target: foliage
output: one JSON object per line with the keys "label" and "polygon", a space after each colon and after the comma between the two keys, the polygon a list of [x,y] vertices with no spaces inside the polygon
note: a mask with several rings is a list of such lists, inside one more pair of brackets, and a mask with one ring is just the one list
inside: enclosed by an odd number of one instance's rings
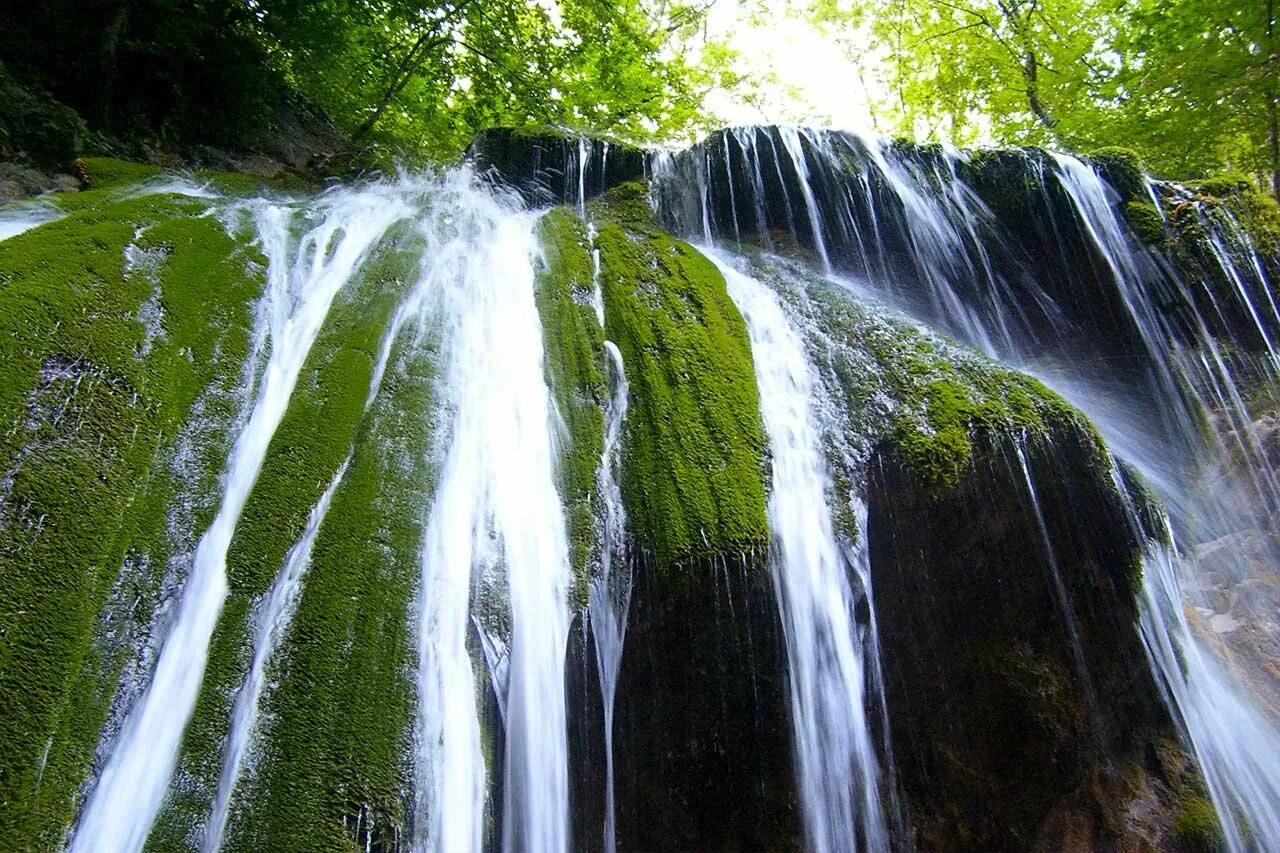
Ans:
{"label": "foliage", "polygon": [[96,0],[52,0],[34,6],[22,0],[0,0],[0,52],[16,74],[80,111],[94,129],[171,144],[202,142],[251,146],[269,132],[296,90],[324,109],[357,143],[444,158],[458,153],[478,129],[500,125],[548,124],[636,138],[683,133],[701,124],[700,97],[714,83],[723,82],[728,53],[715,43],[698,46],[705,6],[644,0],[496,0]]}
{"label": "foliage", "polygon": [[970,142],[987,137],[1011,144],[1057,144],[1081,150],[1119,144],[1139,149],[1150,166],[1164,177],[1184,178],[1228,167],[1260,175],[1280,169],[1280,145],[1276,125],[1275,0],[1227,4],[1211,0],[897,0],[889,2],[814,0],[807,6],[811,18],[831,30],[865,26],[882,45],[881,71],[892,94],[897,131],[916,136]]}

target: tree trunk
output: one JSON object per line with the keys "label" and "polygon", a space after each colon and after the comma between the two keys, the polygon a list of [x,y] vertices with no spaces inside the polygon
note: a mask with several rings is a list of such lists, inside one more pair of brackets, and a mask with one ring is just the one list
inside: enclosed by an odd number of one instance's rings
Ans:
{"label": "tree trunk", "polygon": [[1026,81],[1026,93],[1031,110],[1042,125],[1052,133],[1057,122],[1044,105],[1040,99],[1038,91],[1038,63],[1034,52],[1028,49],[1025,56],[1024,77]]}
{"label": "tree trunk", "polygon": [[[1280,202],[1280,122],[1274,73],[1269,62],[1265,72],[1268,76],[1266,91],[1272,192],[1275,198]],[[1268,56],[1275,57],[1274,35],[1275,17],[1274,0],[1267,0],[1267,12],[1266,35]]]}

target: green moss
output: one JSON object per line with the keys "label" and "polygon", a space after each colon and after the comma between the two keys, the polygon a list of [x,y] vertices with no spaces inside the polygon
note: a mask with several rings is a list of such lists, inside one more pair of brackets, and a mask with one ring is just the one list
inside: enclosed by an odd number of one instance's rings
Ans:
{"label": "green moss", "polygon": [[285,171],[275,177],[269,178],[238,172],[223,172],[205,169],[197,169],[194,174],[195,180],[210,186],[219,193],[231,196],[251,196],[260,194],[265,191],[304,192],[314,189],[307,181],[293,172]]}
{"label": "green moss", "polygon": [[[413,591],[417,586],[423,515],[433,491],[435,472],[427,460],[432,434],[432,388],[439,354],[409,345],[413,332],[407,329],[395,351],[380,394],[362,425],[350,466],[317,538],[312,563],[292,625],[269,677],[278,686],[263,698],[262,756],[252,778],[241,783],[225,850],[351,850],[358,816],[363,827],[372,824],[374,849],[389,849],[408,832],[404,793],[411,788],[410,768],[415,648],[407,624]],[[430,331],[420,345],[431,346],[437,335]]]}
{"label": "green moss", "polygon": [[1002,222],[1024,223],[1037,214],[1033,206],[1038,203],[1044,191],[1041,170],[1035,166],[1031,156],[1044,157],[1042,152],[1031,153],[1018,149],[979,149],[958,165],[961,176],[975,191]]}
{"label": "green moss", "polygon": [[1116,147],[1105,147],[1092,152],[1088,158],[1104,177],[1121,195],[1126,202],[1145,197],[1146,192],[1145,169],[1141,157],[1131,149]]}
{"label": "green moss", "polygon": [[1246,175],[1236,174],[1224,174],[1201,181],[1195,188],[1203,194],[1221,198],[1257,188],[1254,181]]}
{"label": "green moss", "polygon": [[566,508],[571,544],[571,563],[575,570],[576,590],[580,603],[585,603],[587,566],[594,540],[597,511],[593,498],[598,465],[603,449],[603,400],[606,394],[603,358],[603,332],[590,304],[593,267],[585,224],[566,208],[549,211],[539,222],[538,233],[546,263],[540,268],[536,298],[543,328],[547,378],[558,412],[567,430],[566,443],[560,453],[559,490]]}
{"label": "green moss", "polygon": [[751,550],[767,540],[763,457],[764,441],[754,369],[744,320],[727,294],[723,277],[712,263],[689,246],[652,227],[643,186],[633,183],[614,188],[594,210],[602,222],[597,239],[601,254],[607,337],[618,345],[626,367],[632,398],[626,422],[622,487],[634,536],[654,553],[660,572],[680,562]]}
{"label": "green moss", "polygon": [[923,419],[915,412],[899,414],[894,433],[895,445],[903,460],[934,488],[945,489],[955,483],[971,461],[970,420],[975,410],[967,390],[953,382],[938,380],[929,384],[925,390]]}
{"label": "green moss", "polygon": [[1182,809],[1172,828],[1172,836],[1179,849],[1188,853],[1211,853],[1223,849],[1225,844],[1222,830],[1217,813],[1211,802],[1201,798],[1189,798],[1184,801]]}
{"label": "green moss", "polygon": [[1140,238],[1150,245],[1158,246],[1165,243],[1168,236],[1165,229],[1165,223],[1156,207],[1150,202],[1134,200],[1126,203],[1124,207],[1124,211],[1131,227]]}
{"label": "green moss", "polygon": [[1106,470],[1107,462],[1103,442],[1086,419],[1037,380],[994,363],[885,312],[859,305],[834,286],[814,279],[806,289],[814,315],[831,339],[819,352],[819,361],[827,365],[844,394],[844,409],[850,414],[847,439],[850,446],[869,454],[874,446],[887,443],[909,468],[937,494],[952,488],[972,463],[975,454],[1001,438],[1034,439],[1064,429],[1080,430],[1099,470]]}
{"label": "green moss", "polygon": [[399,226],[384,238],[352,280],[339,292],[304,363],[286,413],[273,436],[258,479],[247,502],[228,554],[228,577],[233,594],[255,596],[265,592],[288,550],[304,527],[310,510],[349,451],[363,417],[373,372],[393,313],[418,278],[422,241],[413,226]]}
{"label": "green moss", "polygon": [[637,181],[628,181],[611,188],[599,199],[592,203],[591,209],[594,214],[608,221],[635,232],[651,234],[659,228],[653,209],[649,204],[648,188],[644,183]]}
{"label": "green moss", "polygon": [[[164,565],[166,510],[179,499],[177,482],[159,467],[204,391],[233,383],[247,350],[249,303],[261,288],[261,270],[198,201],[155,196],[79,213],[0,244],[0,451],[6,459],[0,513],[0,700],[6,710],[0,722],[0,845],[10,849],[54,848],[58,844],[92,754],[122,658],[94,642],[95,625],[124,561]],[[126,266],[124,248],[134,240],[150,254],[149,266]],[[208,412],[210,420],[224,424],[227,418]]]}
{"label": "green moss", "polygon": [[1263,252],[1273,255],[1280,254],[1280,206],[1273,197],[1254,188],[1249,188],[1227,198],[1223,203],[1249,235],[1254,244]]}
{"label": "green moss", "polygon": [[231,699],[243,680],[252,656],[251,607],[267,590],[302,531],[317,500],[351,451],[364,415],[371,378],[392,313],[418,276],[421,238],[407,225],[392,232],[337,297],[304,364],[288,408],[272,439],[260,475],[246,504],[226,559],[230,592],[213,638],[200,697],[185,739],[179,770],[185,780],[171,797],[151,848],[166,849],[165,836],[179,837],[207,813],[220,770],[220,760],[227,734]]}
{"label": "green moss", "polygon": [[105,189],[135,184],[159,175],[162,171],[159,166],[104,157],[81,157],[76,162],[76,170],[87,189]]}

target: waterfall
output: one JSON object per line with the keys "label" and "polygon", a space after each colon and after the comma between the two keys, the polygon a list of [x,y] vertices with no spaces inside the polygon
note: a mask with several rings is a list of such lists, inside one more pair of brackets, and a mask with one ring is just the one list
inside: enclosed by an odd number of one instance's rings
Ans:
{"label": "waterfall", "polygon": [[46,202],[36,202],[10,205],[0,212],[0,242],[16,236],[38,226],[58,219],[65,215],[59,208]]}
{"label": "waterfall", "polygon": [[611,341],[604,341],[613,391],[606,407],[605,439],[597,476],[597,486],[603,510],[600,540],[600,573],[591,582],[588,605],[604,712],[605,766],[605,816],[603,834],[603,846],[606,853],[612,853],[616,848],[613,737],[614,702],[626,631],[626,624],[632,589],[632,574],[626,544],[626,517],[617,477],[620,460],[621,435],[629,400],[629,389],[621,354]]}
{"label": "waterfall", "polygon": [[[1183,602],[1199,603],[1186,586],[1199,587],[1199,566],[1177,554],[1173,527],[1166,527],[1167,544],[1150,544],[1145,558],[1140,627],[1145,648],[1164,689],[1165,698],[1193,748],[1215,805],[1229,850],[1280,850],[1280,732],[1262,715],[1217,657],[1207,651],[1188,623]],[[1148,344],[1166,388],[1167,409],[1185,412],[1180,387],[1192,393],[1212,387],[1211,396],[1194,400],[1202,413],[1219,408],[1228,412],[1238,435],[1251,436],[1248,411],[1235,387],[1235,378],[1207,331],[1203,333],[1203,352],[1193,360],[1167,350],[1170,333],[1159,324],[1153,299],[1146,293],[1142,261],[1110,207],[1105,188],[1095,172],[1075,159],[1060,155],[1061,177],[1091,238],[1108,264]],[[1172,496],[1171,505],[1191,516],[1183,521],[1190,533],[1198,526],[1217,532],[1235,530],[1241,521],[1236,507],[1241,497],[1217,486],[1199,487],[1193,492]],[[1233,266],[1225,264],[1236,294],[1272,354],[1271,341],[1247,290]],[[1255,463],[1249,467],[1259,496],[1273,507],[1278,493],[1268,465]],[[1087,398],[1079,401],[1108,437],[1120,431],[1105,412],[1090,412]],[[1198,423],[1186,413],[1177,420],[1187,444],[1196,444]],[[1153,472],[1153,460],[1146,455],[1130,460],[1142,473]],[[1209,242],[1221,264],[1221,238],[1211,232]],[[1209,464],[1224,456],[1222,447],[1209,446]],[[1207,330],[1207,321],[1198,317],[1198,328]]]}
{"label": "waterfall", "polygon": [[264,317],[271,346],[247,420],[231,451],[218,512],[197,546],[178,609],[147,688],[130,713],[82,813],[71,844],[73,851],[140,851],[160,807],[177,759],[182,735],[197,700],[213,631],[227,593],[226,557],[236,525],[265,458],[272,435],[282,419],[304,361],[337,292],[363,262],[369,250],[392,224],[411,212],[399,192],[384,184],[363,189],[339,191],[322,198],[315,223],[295,245],[290,235],[298,223],[294,209],[260,201],[250,209],[269,263]]}
{"label": "waterfall", "polygon": [[[1275,384],[1280,313],[1257,250],[1232,216],[1181,188],[1145,180],[1143,193],[1168,223],[1162,196],[1196,212],[1211,262],[1223,276],[1223,289],[1190,279],[1159,251],[1142,245],[1119,214],[1119,197],[1090,164],[1065,154],[1009,153],[1027,172],[1017,203],[1029,205],[1033,222],[1017,222],[995,214],[967,182],[967,156],[952,150],[913,150],[871,138],[826,131],[745,128],[725,131],[688,151],[654,158],[658,212],[682,234],[775,247],[777,228],[788,231],[832,279],[857,294],[871,293],[1005,363],[1039,377],[1089,416],[1112,448],[1150,483],[1171,512],[1172,531],[1191,545],[1175,558],[1160,549],[1148,554],[1141,631],[1172,713],[1186,729],[1233,849],[1242,849],[1242,826],[1273,827],[1280,805],[1274,780],[1280,775],[1280,741],[1244,684],[1263,667],[1226,642],[1241,617],[1265,632],[1270,616],[1264,597],[1254,604],[1247,581],[1253,572],[1273,584],[1280,550],[1265,543],[1264,569],[1249,568],[1241,556],[1229,572],[1230,614],[1218,613],[1224,593],[1196,557],[1258,526],[1280,505],[1280,484],[1256,437],[1241,386],[1241,371]],[[1258,341],[1260,358],[1217,343],[1222,334]],[[1257,830],[1247,843],[1269,850],[1276,833]],[[1112,298],[1115,317],[1079,308]],[[1097,287],[1086,302],[1064,288]],[[1199,629],[1185,618],[1184,607],[1199,614]],[[1202,426],[1218,419],[1224,424],[1207,436]],[[1196,631],[1210,633],[1212,649]]]}
{"label": "waterfall", "polygon": [[758,379],[762,414],[772,457],[772,489],[767,506],[774,542],[770,564],[787,646],[792,722],[807,846],[818,853],[858,850],[889,851],[889,837],[880,801],[878,762],[866,710],[867,668],[864,630],[853,621],[856,603],[849,579],[849,568],[834,535],[827,500],[831,477],[823,458],[819,428],[813,411],[817,389],[802,341],[776,297],[764,284],[737,270],[725,255],[706,249],[725,275],[730,295],[746,319]]}
{"label": "waterfall", "polygon": [[350,461],[347,457],[313,508],[302,534],[290,549],[259,613],[251,667],[233,705],[230,730],[212,810],[206,826],[202,850],[206,853],[216,853],[221,847],[232,796],[256,728],[260,699],[265,686],[268,664],[283,638],[302,590],[302,583],[309,564],[316,537],[327,513],[334,493],[341,482]]}
{"label": "waterfall", "polygon": [[1215,656],[1207,650],[1188,622],[1178,578],[1182,559],[1172,542],[1172,530],[1166,527],[1167,542],[1150,541],[1144,557],[1141,608],[1141,633],[1145,649],[1161,679],[1166,698],[1186,738],[1192,746],[1217,810],[1227,848],[1233,853],[1280,850],[1280,762],[1277,758],[1280,733],[1257,709]]}
{"label": "waterfall", "polygon": [[569,849],[566,717],[563,675],[569,620],[567,597],[570,578],[566,525],[554,478],[553,408],[543,372],[542,331],[534,300],[536,245],[533,214],[516,210],[514,202],[473,191],[459,194],[449,220],[450,236],[429,248],[428,282],[442,325],[441,421],[447,431],[438,489],[430,509],[422,548],[417,623],[419,649],[418,792],[415,850],[480,851],[484,829],[486,782],[476,684],[467,643],[472,588],[505,589],[509,600],[492,605],[509,624],[505,706],[506,740],[502,838],[505,850],[562,851]]}

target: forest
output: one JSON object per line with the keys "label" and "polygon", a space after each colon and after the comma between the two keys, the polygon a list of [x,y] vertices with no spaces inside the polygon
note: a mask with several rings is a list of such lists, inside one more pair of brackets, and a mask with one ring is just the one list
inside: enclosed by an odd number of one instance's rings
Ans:
{"label": "forest", "polygon": [[[81,147],[111,140],[174,150],[197,142],[249,146],[283,100],[299,96],[330,118],[352,147],[382,156],[444,161],[459,154],[477,130],[495,126],[550,126],[637,142],[683,143],[725,122],[704,105],[708,92],[728,89],[744,99],[768,81],[740,70],[731,37],[706,27],[715,0],[562,0],[558,2],[370,0],[7,0],[0,8],[0,52],[6,83],[0,115],[0,145],[23,151],[56,119],[23,109],[22,86],[75,109]],[[1276,12],[1272,0],[996,0],[992,2],[933,0],[743,2],[738,14],[761,25],[781,16],[801,17],[821,33],[841,38],[865,72],[878,80],[877,126],[902,138],[971,144],[1050,145],[1079,151],[1119,145],[1137,151],[1153,172],[1172,179],[1224,172],[1246,174],[1280,193],[1280,119],[1277,114]]]}

